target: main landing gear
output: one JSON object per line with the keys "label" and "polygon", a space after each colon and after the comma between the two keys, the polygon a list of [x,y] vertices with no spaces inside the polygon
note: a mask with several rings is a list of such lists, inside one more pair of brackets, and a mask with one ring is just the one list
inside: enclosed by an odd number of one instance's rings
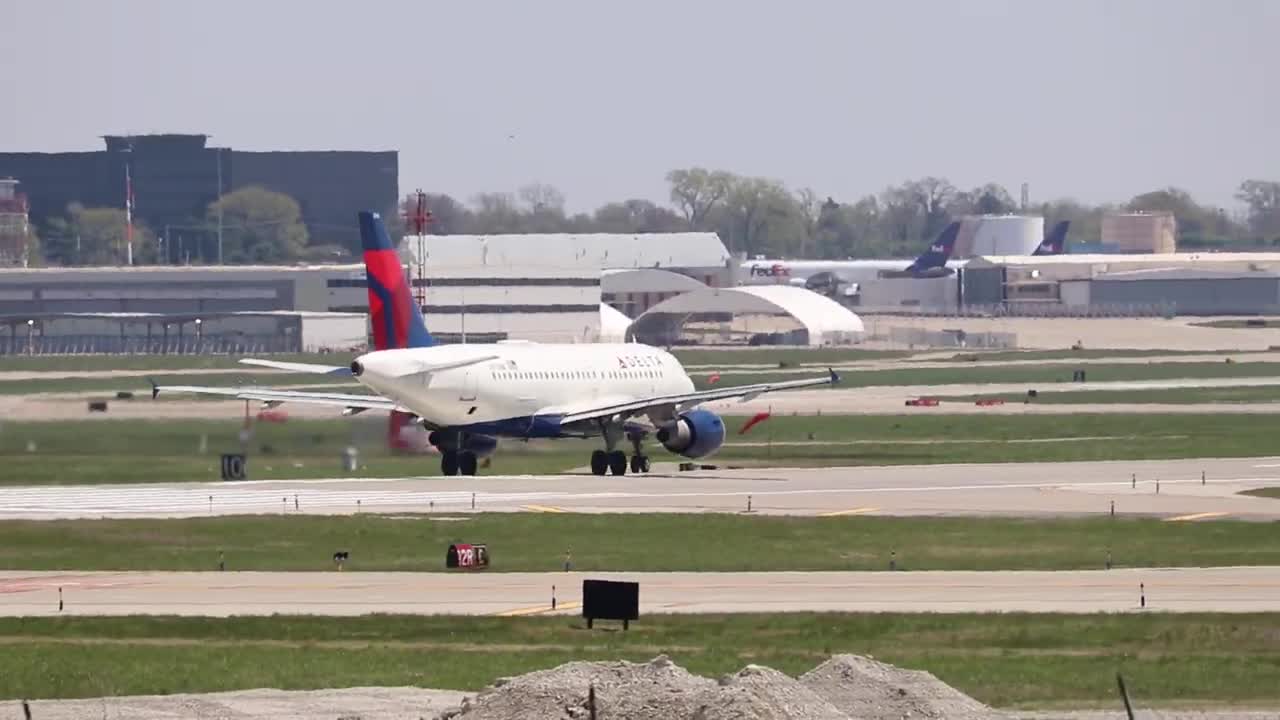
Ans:
{"label": "main landing gear", "polygon": [[455,476],[460,474],[466,476],[476,476],[478,465],[478,459],[475,453],[469,451],[441,450],[441,473],[445,476]]}
{"label": "main landing gear", "polygon": [[614,449],[619,439],[618,433],[611,433],[606,430],[605,435],[607,450],[596,450],[592,453],[590,466],[593,474],[599,476],[610,474],[617,476],[624,476],[628,469],[633,473],[648,473],[650,469],[650,459],[642,453],[641,445],[642,435],[637,433],[628,434],[634,449],[634,453],[629,460],[625,452],[621,450]]}

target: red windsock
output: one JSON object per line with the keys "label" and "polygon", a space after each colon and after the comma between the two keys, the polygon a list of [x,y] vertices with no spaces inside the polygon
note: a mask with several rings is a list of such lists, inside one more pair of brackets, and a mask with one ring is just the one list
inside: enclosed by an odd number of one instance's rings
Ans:
{"label": "red windsock", "polygon": [[744,434],[755,425],[767,419],[771,416],[769,412],[761,412],[756,414],[743,425],[738,434]]}
{"label": "red windsock", "polygon": [[714,384],[719,381],[721,375],[717,372],[713,372],[707,379],[708,384]]}

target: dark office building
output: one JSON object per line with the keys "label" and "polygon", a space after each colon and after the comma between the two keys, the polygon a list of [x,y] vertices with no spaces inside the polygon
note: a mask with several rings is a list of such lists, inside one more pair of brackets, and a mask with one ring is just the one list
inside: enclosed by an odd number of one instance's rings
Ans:
{"label": "dark office building", "polygon": [[135,215],[159,234],[166,224],[184,225],[204,216],[207,206],[223,193],[254,185],[291,195],[299,204],[313,244],[339,244],[351,248],[358,247],[355,216],[360,209],[377,209],[386,214],[394,213],[398,198],[398,152],[313,151],[247,152],[206,146],[207,135],[167,134],[105,137],[105,151],[58,153],[20,152],[0,153],[0,176],[17,178],[30,203],[30,218],[40,227],[51,217],[64,214],[69,203],[78,202],[87,207],[124,207],[126,161],[133,181]]}

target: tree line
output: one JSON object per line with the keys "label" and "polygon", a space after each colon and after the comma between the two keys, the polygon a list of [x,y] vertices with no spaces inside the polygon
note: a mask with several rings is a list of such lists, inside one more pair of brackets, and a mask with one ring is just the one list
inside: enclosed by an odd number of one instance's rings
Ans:
{"label": "tree line", "polygon": [[[432,218],[425,231],[436,234],[561,233],[631,233],[705,231],[717,233],[731,252],[789,257],[842,258],[900,257],[914,254],[952,220],[967,215],[1025,212],[1045,216],[1046,225],[1071,220],[1071,243],[1099,243],[1103,215],[1118,211],[1171,211],[1178,220],[1180,247],[1187,249],[1255,249],[1280,245],[1280,182],[1246,180],[1235,194],[1246,210],[1240,215],[1196,201],[1187,191],[1171,187],[1140,194],[1125,203],[1091,205],[1068,199],[1038,203],[1023,209],[1004,186],[993,182],[963,191],[944,178],[928,177],[885,188],[879,193],[844,201],[822,196],[811,188],[790,189],[780,181],[694,167],[667,173],[670,205],[660,205],[644,198],[610,202],[589,213],[567,213],[563,193],[545,184],[531,184],[513,193],[480,193],[466,204],[447,194],[427,193],[424,202]],[[416,195],[407,195],[401,205],[399,229],[405,231],[404,217],[415,214]]]}
{"label": "tree line", "polygon": [[[155,229],[135,215],[133,222],[133,259],[135,264],[214,264],[220,252],[224,262],[230,264],[270,264],[306,260],[328,259],[346,249],[312,246],[299,204],[291,196],[259,187],[247,187],[225,194],[207,207],[204,216],[175,225]],[[62,216],[50,218],[33,244],[37,256],[49,265],[124,265],[127,258],[127,216],[124,209],[112,207],[87,207],[73,202]],[[220,227],[221,249],[217,242]]]}
{"label": "tree line", "polygon": [[[430,234],[716,232],[731,252],[789,257],[842,258],[902,257],[915,254],[949,222],[964,215],[1024,212],[1043,215],[1047,225],[1070,219],[1070,244],[1100,242],[1102,216],[1114,211],[1169,211],[1178,219],[1180,249],[1261,249],[1280,246],[1280,182],[1246,179],[1235,193],[1244,210],[1236,214],[1195,200],[1187,191],[1171,187],[1140,194],[1123,203],[1092,205],[1066,199],[1021,207],[1005,187],[993,182],[963,191],[944,178],[927,177],[887,187],[878,193],[850,200],[823,196],[810,188],[792,189],[776,180],[695,167],[672,170],[666,175],[669,205],[638,198],[609,202],[588,213],[568,213],[564,194],[550,184],[534,183],[513,192],[481,192],[465,202],[444,193],[426,193],[425,204],[432,217],[425,230]],[[205,215],[175,233],[159,231],[135,220],[135,263],[216,263],[209,241],[217,218],[221,217],[223,260],[228,263],[267,263],[348,259],[358,254],[359,240],[353,221],[350,240],[343,248],[313,246],[296,200],[283,194],[254,186],[230,193],[208,206]],[[54,218],[42,230],[38,249],[48,264],[123,264],[125,217],[123,209],[71,206],[64,217]],[[409,233],[418,198],[413,193],[385,213],[394,236]]]}

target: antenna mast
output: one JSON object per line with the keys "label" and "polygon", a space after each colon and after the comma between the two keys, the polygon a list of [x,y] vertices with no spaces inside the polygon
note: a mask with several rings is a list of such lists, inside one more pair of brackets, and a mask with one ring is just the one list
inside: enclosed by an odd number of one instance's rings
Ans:
{"label": "antenna mast", "polygon": [[432,213],[427,209],[426,194],[419,188],[415,193],[416,201],[412,212],[405,211],[406,217],[412,224],[416,238],[417,248],[416,258],[417,262],[416,280],[413,282],[415,299],[421,311],[425,308],[426,296],[425,265],[426,253],[425,242],[426,226],[434,219]]}

